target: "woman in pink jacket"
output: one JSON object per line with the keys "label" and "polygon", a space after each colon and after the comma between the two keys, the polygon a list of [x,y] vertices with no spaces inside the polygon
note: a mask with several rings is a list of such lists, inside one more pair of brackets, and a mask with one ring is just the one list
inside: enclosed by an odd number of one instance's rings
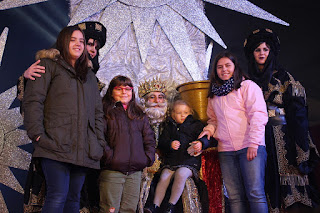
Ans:
{"label": "woman in pink jacket", "polygon": [[[215,137],[218,141],[218,148],[220,165],[225,186],[226,186],[231,212],[251,212],[268,213],[268,208],[264,188],[265,165],[267,156],[265,146],[265,126],[268,120],[266,105],[261,90],[257,84],[250,80],[247,80],[240,68],[235,57],[230,52],[222,52],[216,57],[210,79],[210,88],[208,96],[208,105],[207,112],[209,119],[208,124],[203,130],[199,137],[206,135]],[[248,208],[247,202],[249,202],[250,211]]]}

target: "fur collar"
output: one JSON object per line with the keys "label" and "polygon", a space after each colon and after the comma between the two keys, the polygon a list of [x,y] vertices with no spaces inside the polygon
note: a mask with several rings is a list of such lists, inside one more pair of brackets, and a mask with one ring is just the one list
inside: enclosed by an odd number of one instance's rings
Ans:
{"label": "fur collar", "polygon": [[[47,58],[54,60],[58,59],[60,55],[60,51],[56,49],[52,48],[50,49],[45,49],[41,50],[36,53],[36,60]],[[91,60],[89,60],[88,63],[88,67],[93,68],[93,66]]]}

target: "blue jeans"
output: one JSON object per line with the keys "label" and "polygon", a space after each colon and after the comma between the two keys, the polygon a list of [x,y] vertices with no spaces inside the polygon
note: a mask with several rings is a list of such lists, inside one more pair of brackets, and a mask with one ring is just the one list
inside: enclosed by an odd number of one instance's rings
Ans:
{"label": "blue jeans", "polygon": [[226,188],[229,199],[230,209],[232,213],[248,213],[247,206],[247,201],[249,202],[250,212],[253,213],[259,212],[260,213],[268,213],[268,208],[264,189],[265,181],[265,170],[267,154],[264,146],[258,146],[257,156],[251,161],[247,160],[247,148],[237,151],[223,152],[219,152],[219,158],[222,175]]}
{"label": "blue jeans", "polygon": [[47,190],[45,201],[42,211],[44,213],[79,213],[80,203],[80,192],[82,188],[85,178],[86,172],[86,168],[67,163],[57,161],[45,158],[44,157],[41,161],[42,168],[45,178]]}

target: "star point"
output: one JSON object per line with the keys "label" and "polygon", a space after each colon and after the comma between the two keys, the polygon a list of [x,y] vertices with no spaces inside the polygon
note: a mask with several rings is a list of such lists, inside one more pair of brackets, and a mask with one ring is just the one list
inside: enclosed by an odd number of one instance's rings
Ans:
{"label": "star point", "polygon": [[1,65],[2,59],[5,47],[8,34],[9,30],[8,26],[7,28],[6,26],[0,36],[0,67]]}
{"label": "star point", "polygon": [[2,0],[0,3],[0,10],[4,10],[14,8],[25,6],[29,5],[43,2],[44,2],[48,0]]}
{"label": "star point", "polygon": [[[23,120],[20,111],[19,107],[9,109],[16,96],[16,86],[15,86],[0,94],[0,183],[22,194],[24,193],[23,187],[20,184],[10,169],[11,168],[15,168],[23,170],[28,170],[29,165],[31,160],[31,154],[19,148],[19,146],[31,143],[31,142],[26,133],[26,131],[18,129],[23,123]],[[1,206],[1,198],[0,200],[0,206]],[[2,205],[6,205],[4,202]]]}

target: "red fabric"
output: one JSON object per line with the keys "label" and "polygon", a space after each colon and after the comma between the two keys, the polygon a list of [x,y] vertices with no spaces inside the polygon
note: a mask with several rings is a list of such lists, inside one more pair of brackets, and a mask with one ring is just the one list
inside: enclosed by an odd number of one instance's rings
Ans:
{"label": "red fabric", "polygon": [[222,213],[224,206],[222,202],[222,180],[220,167],[218,158],[218,154],[217,150],[208,150],[210,151],[205,151],[202,155],[202,176],[207,186],[209,198],[209,213]]}

